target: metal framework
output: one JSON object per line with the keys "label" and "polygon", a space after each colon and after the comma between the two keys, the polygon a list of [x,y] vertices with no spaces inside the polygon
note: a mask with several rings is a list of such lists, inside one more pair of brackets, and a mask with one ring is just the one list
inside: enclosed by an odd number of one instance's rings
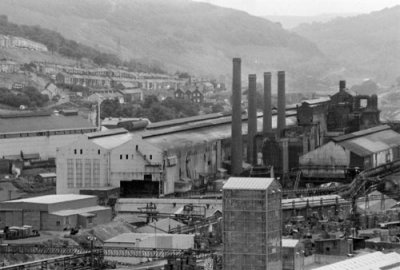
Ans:
{"label": "metal framework", "polygon": [[0,266],[0,270],[10,270],[41,269],[54,269],[57,267],[61,267],[61,269],[72,270],[72,269],[76,270],[97,269],[101,269],[103,265],[103,260],[104,256],[101,250],[94,250],[93,253],[89,252],[79,254],[62,256],[46,259],[29,262],[1,267]]}
{"label": "metal framework", "polygon": [[[157,248],[133,248],[111,247],[95,247],[93,251],[95,255],[101,254],[102,256],[117,257],[134,257],[157,258],[164,258],[179,257],[189,253],[199,259],[207,257],[213,253],[209,250],[185,250],[179,249]],[[0,248],[0,253],[17,254],[33,254],[64,255],[87,254],[91,253],[90,249],[85,249],[78,246],[55,246],[33,245],[2,245]]]}

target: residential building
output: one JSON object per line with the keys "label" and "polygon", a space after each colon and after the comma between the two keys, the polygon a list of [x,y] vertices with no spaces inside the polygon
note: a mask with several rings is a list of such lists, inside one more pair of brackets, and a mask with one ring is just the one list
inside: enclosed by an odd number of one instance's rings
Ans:
{"label": "residential building", "polygon": [[129,103],[130,102],[138,102],[143,100],[143,90],[138,88],[132,88],[130,89],[126,89],[120,90],[118,91],[122,94],[125,101],[125,102]]}
{"label": "residential building", "polygon": [[13,61],[5,59],[1,59],[3,60],[0,60],[0,72],[5,73],[15,73],[19,71],[20,69],[20,65],[17,63]]}
{"label": "residential building", "polygon": [[0,227],[9,226],[18,226],[29,225],[34,229],[60,231],[72,228],[88,228],[111,221],[111,208],[97,205],[97,197],[88,195],[66,194],[57,194],[7,201],[0,203]]}
{"label": "residential building", "polygon": [[282,230],[281,207],[281,192],[279,183],[272,178],[251,178],[231,177],[223,187],[223,269],[237,270],[248,269],[271,269],[282,270],[282,245],[281,240]]}

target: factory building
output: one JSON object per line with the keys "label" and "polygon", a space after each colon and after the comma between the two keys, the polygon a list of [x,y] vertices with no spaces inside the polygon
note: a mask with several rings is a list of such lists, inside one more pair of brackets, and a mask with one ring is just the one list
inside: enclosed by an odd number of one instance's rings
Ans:
{"label": "factory building", "polygon": [[103,132],[98,132],[86,134],[74,142],[57,150],[57,194],[74,193],[79,193],[80,189],[111,187],[121,187],[121,194],[134,194],[139,190],[148,195],[157,195],[173,192],[173,183],[166,183],[161,181],[162,173],[163,155],[162,151],[146,142],[142,138],[129,133],[123,129],[115,129]]}
{"label": "factory building", "polygon": [[244,269],[282,269],[282,261],[281,240],[282,230],[281,207],[281,192],[279,183],[272,178],[247,178],[231,177],[223,187],[223,269],[239,270]]}
{"label": "factory building", "polygon": [[28,225],[37,230],[49,230],[60,231],[67,229],[80,227],[84,228],[88,228],[111,221],[111,208],[97,205],[97,197],[88,195],[65,194],[61,195],[50,195],[0,202],[0,227],[9,226],[19,226]]}
{"label": "factory building", "polygon": [[57,148],[72,143],[82,134],[96,131],[96,127],[89,123],[88,121],[77,115],[67,115],[53,114],[46,112],[32,113],[22,113],[10,115],[0,115],[0,149],[1,154],[0,158],[7,158],[7,156],[26,156],[31,154],[35,154],[42,159],[55,158]]}
{"label": "factory building", "polygon": [[341,179],[346,179],[350,169],[356,168],[360,170],[373,168],[400,158],[400,134],[394,131],[388,125],[382,125],[333,138],[330,142],[310,152],[305,154],[300,157],[300,167],[304,177],[318,179],[328,178],[340,180]]}
{"label": "factory building", "polygon": [[282,254],[283,270],[303,270],[304,268],[304,245],[297,239],[282,239]]}
{"label": "factory building", "polygon": [[319,267],[313,269],[318,270],[328,270],[347,269],[356,270],[375,269],[379,270],[388,269],[394,269],[392,270],[398,269],[400,258],[400,254],[393,252],[386,253],[380,252],[371,253],[348,259],[335,263]]}
{"label": "factory building", "polygon": [[124,233],[112,238],[105,241],[104,246],[107,247],[132,248],[148,248],[181,249],[194,249],[194,234],[178,234],[156,233],[151,233]]}

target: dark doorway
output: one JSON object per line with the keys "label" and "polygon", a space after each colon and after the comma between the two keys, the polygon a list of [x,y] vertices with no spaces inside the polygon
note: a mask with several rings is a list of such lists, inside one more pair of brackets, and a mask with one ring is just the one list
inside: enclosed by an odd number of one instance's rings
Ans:
{"label": "dark doorway", "polygon": [[157,181],[151,181],[137,180],[133,180],[131,181],[121,181],[120,184],[120,196],[123,197],[127,198],[138,197],[158,197],[159,193],[159,182]]}

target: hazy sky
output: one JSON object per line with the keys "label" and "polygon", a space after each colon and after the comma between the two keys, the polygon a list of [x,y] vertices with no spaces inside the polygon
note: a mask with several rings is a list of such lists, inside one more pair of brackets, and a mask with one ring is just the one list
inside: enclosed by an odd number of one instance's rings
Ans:
{"label": "hazy sky", "polygon": [[194,0],[197,1],[206,2],[221,6],[242,10],[254,15],[293,15],[304,16],[337,13],[368,13],[372,11],[380,10],[386,7],[391,7],[400,4],[400,0]]}

